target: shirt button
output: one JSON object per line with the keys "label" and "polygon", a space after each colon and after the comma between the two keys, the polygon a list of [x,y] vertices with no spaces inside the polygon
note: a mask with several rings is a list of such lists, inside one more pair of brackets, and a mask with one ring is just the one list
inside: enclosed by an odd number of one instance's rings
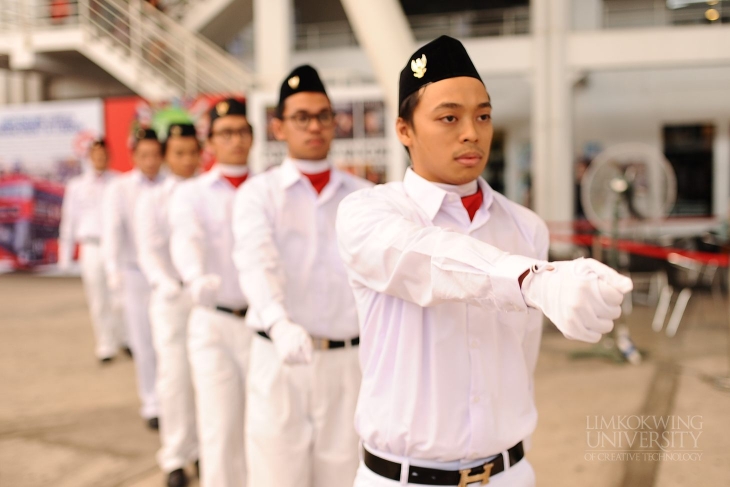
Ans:
{"label": "shirt button", "polygon": [[470,342],[470,346],[473,350],[474,349],[478,348],[478,340],[474,339],[473,338]]}
{"label": "shirt button", "polygon": [[480,396],[474,396],[472,400],[473,404],[478,404],[480,401]]}

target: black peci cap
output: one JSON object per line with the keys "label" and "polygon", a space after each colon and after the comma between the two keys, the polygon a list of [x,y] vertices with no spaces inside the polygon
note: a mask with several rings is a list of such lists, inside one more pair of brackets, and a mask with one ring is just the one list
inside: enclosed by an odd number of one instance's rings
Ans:
{"label": "black peci cap", "polygon": [[197,137],[197,132],[195,126],[191,124],[179,123],[174,123],[169,125],[167,132],[166,140],[168,140],[172,137]]}
{"label": "black peci cap", "polygon": [[154,129],[141,127],[135,131],[134,135],[134,139],[135,145],[143,140],[152,140],[160,142]]}
{"label": "black peci cap", "polygon": [[483,82],[480,76],[462,43],[456,39],[448,36],[441,36],[422,47],[413,54],[405,67],[400,73],[399,92],[399,108],[406,98],[427,84],[458,77],[471,77]]}
{"label": "black peci cap", "polygon": [[309,65],[303,65],[296,68],[286,77],[281,86],[278,107],[278,112],[280,115],[283,111],[284,103],[288,97],[301,92],[311,92],[327,94],[323,82],[322,82],[316,69]]}
{"label": "black peci cap", "polygon": [[246,116],[246,105],[245,101],[240,100],[233,98],[228,98],[218,102],[210,109],[209,114],[210,123],[209,126],[209,136],[211,135],[214,122],[219,118],[232,115]]}

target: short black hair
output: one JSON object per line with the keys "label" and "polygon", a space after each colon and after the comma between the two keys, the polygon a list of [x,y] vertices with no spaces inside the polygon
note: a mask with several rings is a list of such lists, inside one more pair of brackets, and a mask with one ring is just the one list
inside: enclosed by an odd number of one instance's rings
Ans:
{"label": "short black hair", "polygon": [[[399,108],[398,117],[402,119],[415,131],[414,123],[413,119],[414,113],[420,101],[423,90],[419,89],[406,97],[400,105]],[[408,147],[404,146],[404,147],[410,158],[410,152]]]}
{"label": "short black hair", "polygon": [[89,150],[99,147],[106,149],[106,142],[104,138],[99,138],[92,141],[89,147]]}
{"label": "short black hair", "polygon": [[419,104],[422,93],[422,90],[418,90],[407,96],[403,101],[399,107],[399,111],[398,116],[404,120],[407,124],[413,127],[413,118],[415,110]]}

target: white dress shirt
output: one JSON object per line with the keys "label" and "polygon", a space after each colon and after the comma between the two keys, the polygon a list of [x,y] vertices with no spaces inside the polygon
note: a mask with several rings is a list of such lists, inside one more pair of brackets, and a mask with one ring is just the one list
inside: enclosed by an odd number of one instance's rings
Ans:
{"label": "white dress shirt", "polygon": [[102,245],[107,275],[119,275],[123,268],[138,268],[138,260],[136,247],[137,243],[135,232],[136,228],[134,221],[137,201],[144,192],[161,184],[166,177],[160,173],[152,181],[136,168],[115,179],[109,186],[104,196],[103,209],[103,224]]}
{"label": "white dress shirt", "polygon": [[59,240],[59,263],[68,264],[72,259],[76,242],[93,241],[100,241],[102,233],[102,203],[104,192],[112,180],[118,176],[116,172],[107,170],[100,173],[90,170],[69,180],[66,186],[63,201]]}
{"label": "white dress shirt", "polygon": [[355,293],[361,328],[360,354],[363,377],[355,423],[366,448],[374,452],[435,462],[464,462],[485,458],[503,451],[529,436],[535,427],[537,416],[532,394],[533,359],[522,342],[541,326],[541,313],[526,307],[517,278],[537,260],[546,260],[549,241],[547,226],[534,213],[493,191],[483,179],[477,180],[485,199],[471,222],[458,193],[446,191],[408,169],[403,182],[395,182],[358,192],[343,200],[338,216],[337,229],[340,248]]}
{"label": "white dress shirt", "polygon": [[183,281],[187,284],[204,275],[213,274],[220,276],[221,282],[217,298],[218,305],[234,309],[246,308],[247,302],[238,283],[238,276],[232,261],[233,243],[233,233],[231,227],[231,217],[233,201],[236,190],[223,176],[219,167],[214,166],[211,170],[197,177],[180,183],[170,199],[169,214],[171,231],[170,248],[173,262]]}
{"label": "white dress shirt", "polygon": [[346,196],[359,189],[371,186],[369,182],[333,168],[329,182],[319,195],[291,159],[286,159],[281,166],[270,170],[248,181],[237,194],[234,206],[233,225],[235,240],[234,261],[240,273],[240,282],[254,312],[247,323],[255,329],[267,329],[280,320],[286,318],[304,327],[312,336],[337,340],[349,339],[358,336],[357,315],[353,295],[348,283],[346,272],[338,253],[335,229],[336,214],[340,203]]}
{"label": "white dress shirt", "polygon": [[170,252],[170,244],[169,205],[172,194],[182,181],[180,177],[170,174],[161,185],[143,193],[138,199],[134,221],[136,226],[135,233],[137,237],[139,265],[145,276],[152,287],[159,285],[163,280],[178,281],[182,279],[173,264]]}

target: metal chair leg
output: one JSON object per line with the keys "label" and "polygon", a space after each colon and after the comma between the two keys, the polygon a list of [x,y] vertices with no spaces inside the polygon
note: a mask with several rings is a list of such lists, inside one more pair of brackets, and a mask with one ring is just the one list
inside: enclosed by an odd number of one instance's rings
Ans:
{"label": "metal chair leg", "polygon": [[652,328],[655,332],[659,332],[662,330],[670,304],[673,291],[673,287],[668,285],[663,287],[660,294],[656,310],[652,324]]}
{"label": "metal chair leg", "polygon": [[680,292],[669,322],[667,326],[666,333],[667,337],[674,337],[680,324],[682,318],[687,306],[689,300],[692,294],[692,288],[686,287]]}

